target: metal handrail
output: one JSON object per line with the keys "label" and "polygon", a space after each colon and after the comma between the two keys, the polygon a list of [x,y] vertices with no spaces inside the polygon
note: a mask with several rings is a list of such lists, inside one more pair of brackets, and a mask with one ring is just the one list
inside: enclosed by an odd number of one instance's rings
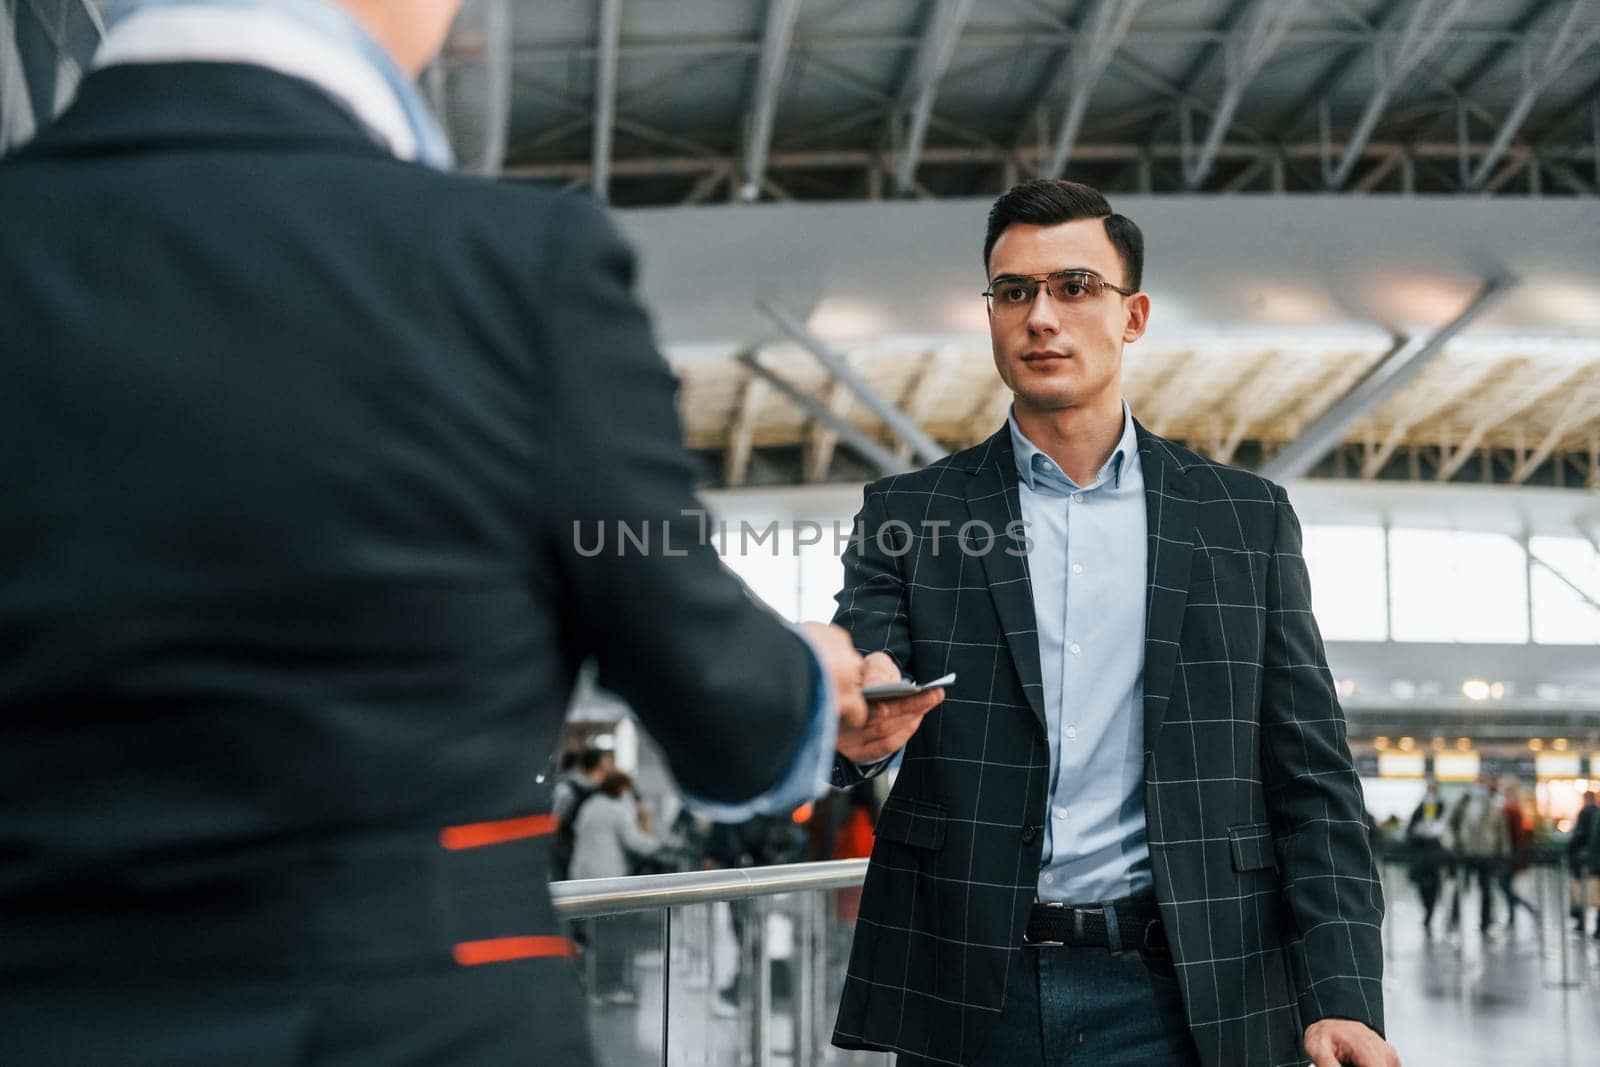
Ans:
{"label": "metal handrail", "polygon": [[557,915],[569,919],[654,911],[666,908],[796,892],[839,889],[860,886],[866,873],[867,859],[855,859],[736,869],[555,882],[549,887]]}

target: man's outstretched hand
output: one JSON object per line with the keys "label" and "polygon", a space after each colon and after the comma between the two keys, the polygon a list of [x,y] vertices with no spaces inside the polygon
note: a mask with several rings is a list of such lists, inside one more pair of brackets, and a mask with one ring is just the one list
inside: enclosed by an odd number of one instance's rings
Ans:
{"label": "man's outstretched hand", "polygon": [[[919,727],[925,715],[944,699],[944,689],[939,689],[890,701],[868,702],[866,720],[858,727],[841,725],[836,749],[845,757],[859,764],[873,763],[893,755],[904,747]],[[901,681],[901,672],[890,657],[882,652],[875,652],[866,657],[861,682],[864,687]]]}
{"label": "man's outstretched hand", "polygon": [[1353,1067],[1401,1067],[1401,1062],[1396,1050],[1374,1031],[1362,1023],[1350,1019],[1321,1019],[1305,1029],[1304,1048],[1315,1067],[1339,1067],[1344,1064]]}

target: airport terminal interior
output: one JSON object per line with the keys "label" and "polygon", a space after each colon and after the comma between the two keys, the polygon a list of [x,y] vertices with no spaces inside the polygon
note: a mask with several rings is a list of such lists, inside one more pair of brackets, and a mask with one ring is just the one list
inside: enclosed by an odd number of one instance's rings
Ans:
{"label": "airport terminal interior", "polygon": [[[1004,424],[1012,395],[996,375],[986,323],[981,242],[988,205],[1019,180],[1063,176],[1095,186],[1144,230],[1151,328],[1125,355],[1125,398],[1141,424],[1200,453],[1283,483],[1301,520],[1313,598],[1383,868],[1388,1035],[1408,1067],[1591,1064],[1600,1056],[1600,928],[1567,857],[1585,792],[1600,790],[1600,2],[1564,0],[468,0],[442,57],[422,78],[465,170],[491,180],[586,189],[607,203],[638,256],[637,288],[676,375],[683,431],[699,467],[708,536],[749,590],[787,620],[831,619],[862,485],[981,442]],[[558,883],[556,901],[579,930],[591,1029],[606,1066],[888,1064],[829,1046],[866,853],[855,820],[885,798],[892,772],[864,797],[840,793],[726,841],[684,807],[658,750],[616,698],[589,686],[572,707],[565,748],[592,751],[633,776],[654,840],[628,881]],[[20,144],[71,100],[113,5],[65,0],[5,0],[0,10],[0,148]],[[1479,882],[1441,860],[1437,913],[1425,927],[1413,818],[1431,781],[1448,807],[1485,778],[1506,786],[1530,836],[1511,883],[1524,909],[1496,888],[1482,929]]]}

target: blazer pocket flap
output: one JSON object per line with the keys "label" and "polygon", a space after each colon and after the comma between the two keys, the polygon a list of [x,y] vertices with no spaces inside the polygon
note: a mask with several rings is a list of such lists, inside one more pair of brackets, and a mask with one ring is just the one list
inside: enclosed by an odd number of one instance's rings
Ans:
{"label": "blazer pocket flap", "polygon": [[1234,870],[1241,871],[1276,868],[1272,833],[1269,824],[1261,823],[1231,827],[1228,831]]}
{"label": "blazer pocket flap", "polygon": [[925,802],[891,796],[881,811],[875,829],[875,835],[911,847],[933,850],[943,847],[946,830],[946,813],[942,806]]}
{"label": "blazer pocket flap", "polygon": [[1216,582],[1235,577],[1242,577],[1250,575],[1253,569],[1253,562],[1251,553],[1247,551],[1219,552],[1198,555],[1192,568],[1192,584],[1196,585]]}

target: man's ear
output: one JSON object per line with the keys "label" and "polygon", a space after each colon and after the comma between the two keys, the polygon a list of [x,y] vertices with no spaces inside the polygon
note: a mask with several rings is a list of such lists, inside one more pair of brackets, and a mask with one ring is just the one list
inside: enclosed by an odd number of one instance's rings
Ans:
{"label": "man's ear", "polygon": [[1125,306],[1127,318],[1122,338],[1125,343],[1131,343],[1140,339],[1146,331],[1150,312],[1150,301],[1147,293],[1139,292],[1126,299]]}

